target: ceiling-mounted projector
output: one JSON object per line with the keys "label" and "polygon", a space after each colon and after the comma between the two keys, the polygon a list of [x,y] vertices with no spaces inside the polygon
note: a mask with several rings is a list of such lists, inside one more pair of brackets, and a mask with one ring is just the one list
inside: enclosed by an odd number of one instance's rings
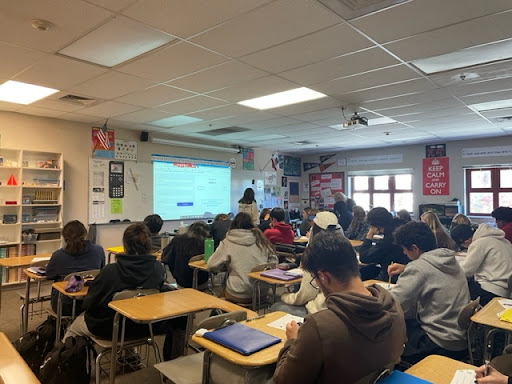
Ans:
{"label": "ceiling-mounted projector", "polygon": [[356,112],[351,116],[350,120],[344,122],[343,125],[344,128],[349,128],[354,129],[358,128],[367,127],[368,125],[368,119],[365,117],[359,116],[357,112]]}

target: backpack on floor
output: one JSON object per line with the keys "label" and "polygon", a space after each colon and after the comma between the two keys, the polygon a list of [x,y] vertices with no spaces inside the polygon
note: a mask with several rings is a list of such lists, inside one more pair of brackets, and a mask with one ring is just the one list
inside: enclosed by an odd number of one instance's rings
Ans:
{"label": "backpack on floor", "polygon": [[89,384],[91,375],[91,359],[95,358],[96,352],[90,339],[82,336],[75,337],[67,337],[64,343],[59,342],[46,358],[41,366],[39,377],[41,384]]}
{"label": "backpack on floor", "polygon": [[52,349],[54,345],[56,336],[56,320],[53,318],[48,318],[33,331],[27,333],[14,341],[13,344],[16,349],[37,377],[38,376],[41,364],[46,356]]}

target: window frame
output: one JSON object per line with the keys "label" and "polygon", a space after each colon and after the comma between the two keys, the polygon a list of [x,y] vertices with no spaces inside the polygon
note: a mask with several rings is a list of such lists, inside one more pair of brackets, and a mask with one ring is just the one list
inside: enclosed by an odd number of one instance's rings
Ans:
{"label": "window frame", "polygon": [[[465,183],[466,213],[468,216],[483,217],[487,217],[491,216],[491,212],[487,213],[477,213],[471,212],[470,195],[472,193],[492,193],[493,199],[493,208],[499,207],[499,193],[507,192],[508,193],[512,193],[512,188],[501,188],[500,183],[500,171],[509,169],[512,167],[491,167],[488,166],[484,167],[473,167],[465,169]],[[473,188],[471,184],[471,172],[490,171],[491,173],[491,188]]]}

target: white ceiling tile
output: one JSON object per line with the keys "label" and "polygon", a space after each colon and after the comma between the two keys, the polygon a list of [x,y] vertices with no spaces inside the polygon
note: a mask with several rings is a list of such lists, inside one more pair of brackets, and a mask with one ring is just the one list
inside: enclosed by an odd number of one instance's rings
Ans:
{"label": "white ceiling tile", "polygon": [[37,107],[31,106],[27,106],[17,111],[20,113],[39,116],[46,117],[57,117],[65,114],[65,112],[49,109]]}
{"label": "white ceiling tile", "polygon": [[221,100],[212,98],[207,96],[195,96],[190,98],[178,101],[165,104],[158,107],[158,109],[164,111],[175,114],[180,115],[186,115],[194,112],[216,107],[227,104],[227,103]]}
{"label": "white ceiling tile", "polygon": [[505,90],[503,91],[491,92],[468,96],[461,97],[461,101],[462,101],[468,105],[476,104],[495,101],[512,99],[512,90]]}
{"label": "white ceiling tile", "polygon": [[67,113],[69,114],[64,114],[60,116],[57,117],[60,119],[82,122],[87,123],[93,123],[98,121],[104,119],[103,117],[99,116],[93,116],[83,115],[75,113]]}
{"label": "white ceiling tile", "polygon": [[236,104],[230,104],[228,105],[212,108],[198,112],[190,114],[190,116],[196,117],[205,120],[212,120],[223,119],[229,117],[242,115],[246,113],[250,113],[254,111],[253,109],[240,105]]}
{"label": "white ceiling tile", "polygon": [[[85,34],[110,18],[113,14],[109,11],[84,1],[70,0],[55,0],[51,1],[25,0],[22,5],[16,1],[3,1],[0,16],[0,40],[33,49],[53,53]],[[33,19],[44,19],[53,23],[54,27],[48,31],[41,32],[30,26]]]}
{"label": "white ceiling tile", "polygon": [[512,90],[512,77],[507,78],[501,78],[490,80],[483,81],[479,82],[474,82],[467,85],[462,85],[454,87],[450,87],[449,90],[454,96],[460,97],[464,97],[481,94],[488,93],[504,91],[508,90]]}
{"label": "white ceiling tile", "polygon": [[148,80],[136,77],[113,71],[110,71],[97,77],[75,86],[69,90],[73,93],[78,93],[94,97],[98,97],[104,99],[113,99],[141,89],[147,88],[155,84]]}
{"label": "white ceiling tile", "polygon": [[228,62],[179,78],[168,83],[168,84],[185,89],[200,93],[204,93],[236,85],[242,82],[260,78],[268,75],[267,73],[251,66],[234,60]]}
{"label": "white ceiling tile", "polygon": [[319,99],[318,99],[295,104],[285,106],[277,108],[270,109],[271,112],[282,116],[293,115],[299,113],[304,113],[328,108],[337,107],[342,107],[340,101],[334,98],[330,97],[324,97]]}
{"label": "white ceiling tile", "polygon": [[387,109],[380,112],[387,116],[393,118],[412,115],[411,117],[419,117],[423,114],[426,116],[432,114],[446,113],[449,114],[457,114],[468,110],[465,105],[455,98],[447,98],[449,99],[444,99],[433,102],[425,103],[420,103],[409,106],[398,107],[398,108]]}
{"label": "white ceiling tile", "polygon": [[353,75],[400,63],[393,56],[381,49],[377,47],[323,61],[313,64],[280,73],[280,76],[300,84],[308,85]]}
{"label": "white ceiling tile", "polygon": [[[354,26],[370,36],[378,42],[382,43],[436,29],[475,18],[510,9],[512,4],[507,0],[503,0],[487,2],[458,0],[447,1],[441,0],[417,0],[408,2],[356,19],[351,22]],[[416,14],[420,17],[410,17]]]}
{"label": "white ceiling tile", "polygon": [[13,103],[6,102],[4,101],[0,101],[0,111],[13,111],[11,112],[17,111],[25,107],[25,105]]}
{"label": "white ceiling tile", "polygon": [[[499,14],[468,21],[446,27],[399,40],[385,45],[385,47],[405,61],[436,56],[469,47],[505,39],[510,37],[510,30],[504,26],[512,24],[512,12],[505,12]],[[478,30],[478,34],[473,32]]]}
{"label": "white ceiling tile", "polygon": [[125,122],[140,123],[147,123],[153,121],[159,120],[170,116],[170,114],[165,112],[149,109],[141,110],[126,114],[117,116],[116,119],[117,120]]}
{"label": "white ceiling tile", "polygon": [[314,63],[352,52],[371,47],[373,44],[352,28],[346,24],[339,24],[334,26],[311,34],[240,58],[244,62],[273,73],[276,73]]}
{"label": "white ceiling tile", "polygon": [[100,104],[87,108],[80,110],[80,114],[98,116],[106,118],[114,117],[126,114],[141,109],[138,107],[112,101],[107,101]]}
{"label": "white ceiling tile", "polygon": [[116,99],[116,101],[139,106],[151,108],[173,101],[185,99],[193,96],[196,94],[180,89],[165,85],[158,85],[153,87],[136,92],[130,94]]}
{"label": "white ceiling tile", "polygon": [[99,6],[113,11],[118,12],[138,1],[140,1],[140,3],[144,3],[144,1],[142,0],[91,0],[87,0],[91,3],[93,3]]}
{"label": "white ceiling tile", "polygon": [[26,70],[14,77],[15,80],[23,82],[52,88],[61,90],[68,89],[77,84],[105,73],[108,69],[66,58],[53,55],[45,55],[42,59]]}
{"label": "white ceiling tile", "polygon": [[490,80],[512,77],[512,60],[503,60],[503,61],[479,65],[474,67],[458,69],[437,74],[430,75],[429,78],[441,86],[445,87],[454,86],[460,86],[464,87],[470,84]]}
{"label": "white ceiling tile", "polygon": [[197,0],[193,1],[187,0],[174,0],[171,2],[164,0],[147,0],[140,1],[136,4],[123,11],[123,14],[167,32],[180,37],[185,38],[211,28],[249,11],[271,1],[272,0],[253,0],[249,1],[231,0]]}
{"label": "white ceiling tile", "polygon": [[32,103],[31,106],[65,112],[74,112],[86,108],[83,106],[67,102],[46,98],[42,100]]}
{"label": "white ceiling tile", "polygon": [[428,103],[453,97],[444,89],[434,89],[426,91],[408,95],[368,102],[362,104],[363,107],[373,111],[378,111],[378,112],[387,110],[416,105],[422,103]]}
{"label": "white ceiling tile", "polygon": [[[325,28],[342,22],[341,18],[328,10],[319,3],[308,0],[277,0],[238,17],[193,38],[192,41],[200,45],[235,58],[249,54],[257,51]],[[272,25],[272,28],[265,28],[266,25]]]}
{"label": "white ceiling tile", "polygon": [[487,118],[491,119],[499,117],[507,116],[511,116],[512,114],[512,108],[503,108],[503,109],[487,111],[481,112],[482,115]]}
{"label": "white ceiling tile", "polygon": [[13,76],[32,65],[43,56],[43,53],[33,50],[0,42],[0,57],[9,58],[8,60],[4,60],[0,66],[0,78]]}
{"label": "white ceiling tile", "polygon": [[115,69],[121,72],[159,82],[164,82],[219,64],[228,60],[228,58],[194,45],[185,42],[181,42],[146,54],[136,60],[120,66]]}

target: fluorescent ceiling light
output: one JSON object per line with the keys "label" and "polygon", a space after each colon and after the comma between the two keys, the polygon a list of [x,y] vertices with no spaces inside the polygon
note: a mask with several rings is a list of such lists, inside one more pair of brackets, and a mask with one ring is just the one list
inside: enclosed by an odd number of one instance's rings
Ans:
{"label": "fluorescent ceiling light", "polygon": [[175,127],[181,125],[202,121],[202,119],[197,118],[188,116],[180,115],[176,116],[174,116],[157,120],[152,122],[149,122],[148,124],[166,128],[171,127]]}
{"label": "fluorescent ceiling light", "polygon": [[397,121],[391,118],[387,117],[380,117],[382,118],[368,119],[368,126],[374,126],[383,125],[387,124],[396,123]]}
{"label": "fluorescent ceiling light", "polygon": [[344,127],[343,124],[335,124],[337,125],[332,125],[328,127],[338,130],[349,130],[349,128]]}
{"label": "fluorescent ceiling light", "polygon": [[60,54],[90,62],[108,67],[112,67],[164,45],[175,39],[173,36],[143,24],[124,17],[118,16],[81,38],[59,51]]}
{"label": "fluorescent ceiling light", "polygon": [[44,87],[20,82],[14,81],[8,81],[1,85],[0,86],[0,101],[27,105],[53,94],[59,92],[59,90]]}
{"label": "fluorescent ceiling light", "polygon": [[475,46],[434,57],[412,61],[411,63],[426,74],[430,74],[478,65],[495,61],[508,59],[512,57],[512,39],[509,39],[501,41]]}
{"label": "fluorescent ceiling light", "polygon": [[238,104],[257,109],[264,110],[294,104],[326,97],[324,93],[317,92],[305,87],[304,87],[294,89],[256,98],[238,102]]}
{"label": "fluorescent ceiling light", "polygon": [[152,140],[153,143],[177,146],[191,148],[204,149],[232,153],[240,153],[240,148],[238,147],[234,148],[230,147],[220,147],[212,145],[196,143],[188,142],[184,142],[175,140],[153,137]]}
{"label": "fluorescent ceiling light", "polygon": [[468,106],[472,109],[479,112],[492,110],[503,109],[512,107],[512,99],[506,99],[504,100],[500,100],[481,103],[469,105]]}

